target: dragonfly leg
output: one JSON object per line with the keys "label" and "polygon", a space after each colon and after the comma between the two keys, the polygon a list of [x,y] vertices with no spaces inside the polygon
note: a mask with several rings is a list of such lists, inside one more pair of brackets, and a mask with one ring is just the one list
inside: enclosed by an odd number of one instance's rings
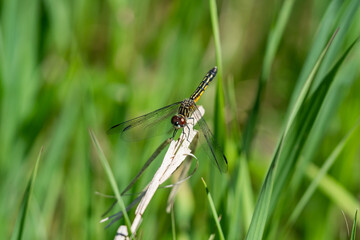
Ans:
{"label": "dragonfly leg", "polygon": [[193,125],[196,125],[194,124],[195,122],[195,118],[193,117],[188,117],[187,120],[191,119],[189,120],[191,120]]}
{"label": "dragonfly leg", "polygon": [[175,128],[172,136],[170,139],[174,139],[174,138],[176,134],[178,129]]}

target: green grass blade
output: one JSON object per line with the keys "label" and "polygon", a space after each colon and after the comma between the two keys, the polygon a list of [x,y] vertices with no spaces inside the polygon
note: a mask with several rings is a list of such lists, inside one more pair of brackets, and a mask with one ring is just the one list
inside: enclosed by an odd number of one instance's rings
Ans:
{"label": "green grass blade", "polygon": [[280,143],[278,147],[274,156],[274,159],[271,164],[268,171],[260,192],[250,226],[245,239],[251,240],[254,239],[262,239],[265,227],[266,222],[268,217],[271,199],[273,189],[274,179],[275,170],[276,164],[282,143],[283,138],[281,138]]}
{"label": "green grass blade", "polygon": [[[353,59],[352,62],[348,62],[344,68],[343,68],[337,73],[336,80],[329,91],[326,101],[320,111],[318,118],[317,118],[312,131],[309,136],[309,140],[306,144],[303,151],[303,157],[300,161],[291,183],[293,191],[296,192],[299,187],[306,168],[309,162],[311,162],[322,142],[322,141],[331,122],[329,119],[333,119],[336,114],[341,111],[339,108],[347,93],[355,82],[358,68],[355,62],[358,62],[358,59]],[[324,75],[321,69],[329,69],[332,63],[339,54],[339,49],[343,48],[344,42],[344,38],[353,39],[353,36],[349,36],[354,32],[350,30],[349,24],[355,21],[356,15],[354,15],[354,10],[358,8],[358,4],[353,1],[352,2],[348,1],[344,6],[339,6],[334,3],[339,1],[332,1],[331,6],[337,10],[331,9],[332,14],[338,14],[328,18],[328,23],[335,24],[331,21],[339,17],[339,12],[345,12],[340,15],[340,23],[334,26],[339,26],[340,29],[334,42],[326,59],[333,59],[330,61],[325,59],[320,71],[315,80],[314,88],[317,86]],[[322,35],[323,30],[321,29],[316,39],[317,39],[316,43],[321,42],[323,37]],[[301,77],[298,78],[298,85],[302,81]],[[297,90],[294,90],[294,95],[297,95]],[[339,8],[345,10],[339,11]],[[356,53],[351,55],[356,56]],[[328,28],[332,28],[330,25]],[[336,50],[334,54],[334,49]]]}
{"label": "green grass blade", "polygon": [[218,68],[218,78],[219,78],[221,82],[223,78],[222,73],[223,66],[222,65],[222,55],[220,38],[219,27],[218,14],[217,9],[216,0],[209,0],[210,9],[210,13],[212,26],[214,39],[216,55],[216,60]]}
{"label": "green grass blade", "polygon": [[[248,163],[247,162],[244,156],[242,154],[240,161],[240,170],[241,180],[241,184],[237,184],[239,189],[241,186],[241,190],[242,208],[244,219],[244,226],[247,230],[249,227],[251,222],[251,218],[254,210],[254,194],[252,189],[251,188],[251,180]],[[240,214],[237,216],[241,216]]]}
{"label": "green grass blade", "polygon": [[171,221],[172,235],[172,239],[175,240],[176,240],[176,226],[175,219],[175,215],[173,207],[171,209]]}
{"label": "green grass blade", "polygon": [[[324,50],[303,88],[292,110],[282,136],[280,140],[264,183],[256,206],[252,222],[246,239],[261,239],[265,226],[269,212],[273,210],[276,205],[282,189],[286,182],[292,168],[301,151],[310,130],[315,120],[329,88],[334,78],[337,71],[347,55],[356,42],[351,45],[331,70],[317,89],[309,98],[307,98],[314,78],[325,55],[333,39],[332,37],[327,46]],[[275,167],[278,174],[273,178]],[[267,201],[271,201],[271,206],[270,203]]]}
{"label": "green grass blade", "polygon": [[310,91],[310,89],[314,81],[316,75],[319,69],[321,64],[324,59],[326,54],[334,39],[338,31],[337,29],[333,35],[325,48],[321,54],[318,60],[315,64],[302,89],[301,90],[297,99],[295,102],[294,106],[292,109],[284,131],[284,135],[286,135],[290,127],[293,123],[296,115],[297,115],[300,108],[303,104],[306,98]]}
{"label": "green grass blade", "polygon": [[260,109],[260,105],[266,88],[266,85],[269,79],[272,65],[277,51],[280,43],[291,12],[294,4],[294,0],[286,0],[283,4],[278,17],[272,30],[270,31],[267,43],[266,48],[261,74],[258,80],[258,87],[256,96],[255,101],[248,118],[244,132],[242,147],[247,157],[248,157],[255,131],[255,127],[257,126],[258,122],[258,118]]}
{"label": "green grass blade", "polygon": [[[231,125],[232,131],[229,137],[233,139],[234,154],[230,158],[235,160],[231,163],[235,171],[232,176],[233,180],[229,181],[235,183],[231,185],[230,189],[233,199],[232,203],[227,205],[230,219],[230,224],[229,231],[227,235],[227,239],[235,239],[239,237],[245,229],[248,229],[250,225],[251,219],[254,209],[254,196],[248,163],[241,149],[240,143],[241,141],[241,133],[238,124],[239,121],[236,114],[232,116],[233,120]],[[236,93],[233,78],[229,78],[227,86],[227,97],[229,101],[229,106],[232,113],[237,113],[238,104],[236,101]],[[238,228],[240,223],[242,224],[242,228]]]}
{"label": "green grass blade", "polygon": [[219,25],[217,9],[216,0],[209,0],[210,9],[210,13],[214,39],[216,55],[216,62],[218,67],[217,80],[216,94],[215,98],[214,127],[214,134],[220,145],[224,148],[225,134],[224,105],[224,101],[223,82],[222,84],[223,78],[223,73],[222,75],[223,70],[221,44],[220,40]]}
{"label": "green grass blade", "polygon": [[353,47],[357,43],[356,39],[348,48],[324,78],[313,94],[305,101],[305,97],[310,90],[312,79],[310,75],[309,79],[310,83],[305,83],[304,87],[308,91],[301,91],[298,101],[295,104],[293,112],[291,113],[288,121],[291,121],[291,123],[288,122],[284,133],[288,135],[282,154],[279,160],[278,171],[279,173],[276,177],[276,184],[274,188],[274,197],[271,209],[273,209],[279,197],[283,187],[286,183],[296,161],[300,155],[301,151],[305,144],[308,136],[323,104],[324,100],[333,81],[341,65]]}
{"label": "green grass blade", "polygon": [[[21,162],[22,158],[18,157],[21,150],[17,148],[17,134],[18,128],[29,116],[29,111],[36,106],[34,99],[38,89],[39,80],[38,75],[38,66],[36,65],[37,51],[34,47],[39,33],[37,24],[39,20],[38,17],[38,1],[23,2],[18,0],[6,1],[1,3],[1,28],[1,52],[0,57],[2,58],[0,68],[0,87],[1,91],[0,98],[0,139],[1,143],[0,150],[0,167],[9,173],[11,167],[10,163]],[[12,161],[4,161],[7,159],[12,159]]]}
{"label": "green grass blade", "polygon": [[324,47],[327,44],[329,36],[332,34],[332,29],[334,29],[333,25],[338,14],[339,9],[341,6],[342,1],[337,0],[333,0],[329,5],[323,17],[318,29],[310,50],[308,54],[299,76],[294,90],[290,100],[289,109],[290,110],[294,104],[302,88],[318,59]]}
{"label": "green grass blade", "polygon": [[360,125],[360,121],[358,121],[358,122],[349,132],[339,143],[331,154],[328,158],[324,163],[315,179],[313,180],[308,188],[298,203],[291,215],[289,221],[293,224],[296,220],[308,202],[315,191],[321,180],[329,170],[334,163],[338,158],[340,154],[346,145],[346,144],[350,138],[354,133]]}
{"label": "green grass blade", "polygon": [[131,234],[131,223],[129,217],[127,213],[125,204],[121,196],[114,176],[112,172],[111,168],[101,147],[97,139],[92,130],[89,130],[90,135],[94,145],[96,149],[100,160],[102,164],[107,175],[116,198],[124,217],[126,225],[127,225],[129,237]]}
{"label": "green grass blade", "polygon": [[[330,176],[326,175],[322,178],[319,184],[319,189],[330,199],[338,206],[338,208],[343,210],[348,216],[352,216],[354,210],[360,208],[360,203],[357,198],[353,195],[342,185]],[[306,176],[312,181],[319,175],[320,171],[318,167],[313,164],[310,164],[308,170],[307,168]],[[360,226],[359,222],[358,225]]]}
{"label": "green grass blade", "polygon": [[356,210],[355,213],[353,224],[351,235],[350,239],[353,240],[357,239],[356,238],[356,230],[357,218],[357,214],[358,210]]}
{"label": "green grass blade", "polygon": [[[212,26],[216,55],[216,62],[218,67],[218,71],[216,85],[215,101],[214,114],[214,136],[221,148],[225,151],[226,143],[226,131],[224,107],[224,101],[223,78],[223,69],[222,56],[220,36],[218,14],[217,9],[216,0],[209,0],[210,10],[210,14]],[[218,200],[225,196],[224,192],[226,192],[226,183],[216,171],[214,168],[210,168],[210,175],[212,180],[210,183],[210,188],[214,195],[214,199],[216,203],[221,202]]]}
{"label": "green grass blade", "polygon": [[[272,200],[273,185],[274,181],[274,176],[275,166],[277,166],[279,159],[283,153],[282,151],[284,138],[287,134],[288,128],[294,124],[293,122],[295,117],[291,117],[289,121],[279,142],[271,164],[262,187],[255,209],[255,211],[247,234],[246,239],[262,239],[263,234],[268,215],[272,208],[270,204]],[[297,102],[299,106],[302,104],[310,88],[311,82],[314,78],[310,76],[308,79],[308,87],[303,89]],[[317,65],[314,66],[313,76],[315,73],[318,68],[318,66],[323,58],[320,58]],[[292,115],[297,115],[299,107],[293,109]],[[323,51],[323,56],[326,52],[327,48]]]}
{"label": "green grass blade", "polygon": [[210,13],[211,21],[213,32],[215,45],[216,57],[216,63],[218,67],[218,79],[219,77],[221,82],[222,80],[222,61],[221,44],[220,39],[219,22],[218,15],[217,11],[216,0],[209,0],[210,9]]}
{"label": "green grass blade", "polygon": [[238,158],[236,158],[238,164],[238,168],[237,178],[233,181],[236,181],[234,188],[234,200],[232,204],[228,206],[230,209],[230,222],[229,233],[227,237],[229,239],[235,239],[239,237],[239,232],[241,235],[239,228],[239,223],[242,223],[243,227],[241,230],[249,228],[254,210],[254,194],[252,189],[252,185],[248,163],[243,153]]}
{"label": "green grass blade", "polygon": [[28,210],[29,204],[31,199],[34,186],[37,174],[39,164],[43,150],[43,147],[42,147],[37,158],[32,174],[25,191],[19,214],[18,214],[14,230],[13,231],[11,239],[13,240],[17,239],[18,240],[22,239],[23,234],[25,226],[25,222]]}
{"label": "green grass blade", "polygon": [[206,191],[209,204],[214,218],[214,220],[216,224],[219,236],[219,239],[225,239],[224,236],[219,220],[218,214],[217,214],[216,210],[212,197],[205,181],[203,178],[201,178],[204,185]]}
{"label": "green grass blade", "polygon": [[321,80],[328,71],[329,68],[337,57],[339,51],[343,48],[343,44],[348,33],[351,25],[352,25],[360,6],[360,1],[356,0],[350,0],[345,2],[340,10],[339,18],[334,27],[340,29],[336,39],[335,38],[334,43],[329,50],[329,52],[324,60],[324,63],[319,70],[319,77],[315,81],[316,85],[320,84]]}

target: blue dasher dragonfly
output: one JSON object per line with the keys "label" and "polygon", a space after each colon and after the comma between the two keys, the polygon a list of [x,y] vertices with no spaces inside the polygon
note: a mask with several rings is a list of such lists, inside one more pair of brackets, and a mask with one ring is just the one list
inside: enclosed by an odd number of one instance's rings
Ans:
{"label": "blue dasher dragonfly", "polygon": [[[201,134],[205,139],[207,143],[209,151],[209,157],[213,159],[220,172],[227,172],[227,160],[226,158],[198,109],[196,103],[204,92],[210,82],[215,78],[217,71],[217,67],[213,67],[206,75],[193,94],[187,99],[174,103],[141,116],[115,125],[108,130],[109,134],[119,133],[126,139],[133,139],[132,136],[137,132],[145,138],[149,131],[153,130],[153,134],[158,134],[165,130],[165,131],[169,133],[173,130],[172,137],[173,139],[178,130],[187,126],[187,121],[193,118],[195,118],[200,129]],[[158,127],[161,125],[169,125],[165,126]]]}

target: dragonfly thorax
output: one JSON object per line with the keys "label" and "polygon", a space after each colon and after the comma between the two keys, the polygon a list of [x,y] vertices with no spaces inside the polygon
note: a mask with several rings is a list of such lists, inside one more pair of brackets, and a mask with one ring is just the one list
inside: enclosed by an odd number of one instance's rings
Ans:
{"label": "dragonfly thorax", "polygon": [[176,130],[183,127],[186,126],[186,119],[191,116],[195,108],[195,104],[194,100],[190,98],[191,99],[185,99],[182,101],[178,110],[178,114],[172,117],[171,122]]}
{"label": "dragonfly thorax", "polygon": [[190,117],[193,112],[195,109],[195,104],[194,100],[190,98],[191,99],[185,99],[182,101],[178,110],[178,115],[180,115],[186,118]]}

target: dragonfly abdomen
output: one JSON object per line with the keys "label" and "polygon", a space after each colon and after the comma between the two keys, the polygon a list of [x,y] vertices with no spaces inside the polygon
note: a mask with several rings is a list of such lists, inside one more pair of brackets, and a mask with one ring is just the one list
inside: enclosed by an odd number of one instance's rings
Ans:
{"label": "dragonfly abdomen", "polygon": [[191,99],[196,103],[199,99],[203,93],[206,89],[209,83],[213,80],[216,75],[217,71],[217,67],[215,67],[209,71],[206,75],[203,80],[199,85],[197,89],[195,91],[191,96],[190,99]]}

